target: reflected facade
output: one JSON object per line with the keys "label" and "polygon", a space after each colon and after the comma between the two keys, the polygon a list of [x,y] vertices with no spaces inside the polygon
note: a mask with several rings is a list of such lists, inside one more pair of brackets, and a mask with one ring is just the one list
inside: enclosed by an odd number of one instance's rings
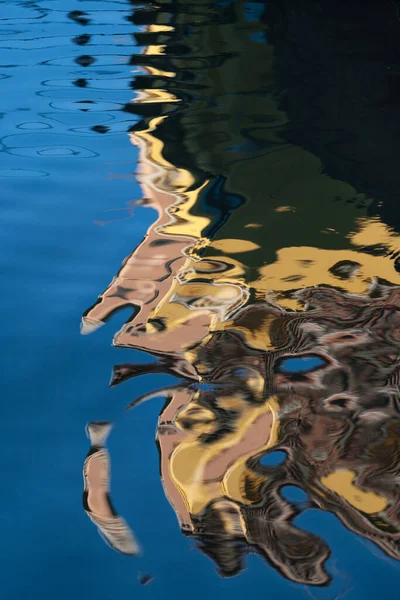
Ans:
{"label": "reflected facade", "polygon": [[[368,186],[355,177],[339,177],[339,161],[325,165],[315,146],[300,143],[285,106],[290,104],[280,81],[285,77],[282,25],[290,23],[277,2],[159,2],[155,8],[136,7],[131,20],[144,29],[135,36],[143,51],[131,59],[142,71],[132,82],[138,94],[125,110],[139,118],[129,135],[139,152],[138,177],[143,193],[141,203],[156,210],[157,218],[105,290],[82,317],[82,334],[92,333],[117,311],[131,306],[133,315],[114,336],[115,347],[139,349],[157,358],[156,362],[114,365],[111,386],[146,373],[164,372],[176,376],[177,384],[131,401],[128,410],[153,397],[166,396],[156,433],[163,486],[183,534],[194,538],[199,549],[210,557],[223,577],[241,573],[248,552],[257,552],[292,582],[324,586],[331,578],[325,564],[331,551],[324,540],[296,526],[296,518],[309,507],[332,512],[353,532],[375,543],[389,556],[400,559],[399,482],[400,425],[399,404],[400,276],[398,269],[399,237],[388,206]],[[123,553],[136,554],[140,549],[124,520],[115,513],[108,496],[109,458],[104,447],[110,424],[91,423],[88,429],[92,447],[84,467],[84,507],[110,545]],[[294,486],[307,494],[304,502],[290,502],[285,495],[286,486]],[[354,156],[361,151],[361,141],[355,143]]]}

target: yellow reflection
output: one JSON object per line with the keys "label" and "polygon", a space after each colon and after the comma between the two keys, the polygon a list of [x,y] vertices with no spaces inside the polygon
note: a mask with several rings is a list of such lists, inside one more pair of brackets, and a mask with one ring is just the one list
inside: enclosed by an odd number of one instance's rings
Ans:
{"label": "yellow reflection", "polygon": [[144,89],[138,94],[137,101],[143,104],[157,103],[161,101],[166,101],[170,103],[176,103],[180,101],[176,96],[163,90],[151,89]]}
{"label": "yellow reflection", "polygon": [[[276,293],[320,285],[330,285],[342,289],[351,294],[366,294],[376,276],[383,278],[394,284],[400,285],[400,274],[396,271],[392,257],[374,256],[366,253],[350,250],[327,250],[319,248],[305,247],[294,247],[290,248],[281,248],[277,253],[277,259],[274,263],[259,268],[259,278],[251,284],[259,290]],[[350,278],[344,280],[337,277],[331,270],[342,261],[349,261],[360,264],[358,268]],[[293,298],[279,299],[281,307],[300,310],[302,306]]]}
{"label": "yellow reflection", "polygon": [[357,224],[359,230],[350,236],[353,244],[357,246],[372,246],[374,245],[385,246],[389,249],[399,251],[400,249],[400,239],[398,234],[391,228],[382,222],[379,217],[372,217],[368,218],[360,218]]}
{"label": "yellow reflection", "polygon": [[150,24],[148,27],[149,32],[169,32],[174,30],[173,26],[158,24]]}
{"label": "yellow reflection", "polygon": [[[241,406],[242,411],[236,422],[234,431],[214,443],[203,444],[199,434],[209,433],[213,416],[210,411],[200,411],[196,417],[200,421],[205,420],[206,424],[197,428],[195,438],[191,435],[180,443],[172,453],[169,463],[170,476],[181,495],[190,513],[195,515],[201,512],[209,503],[222,497],[245,503],[249,502],[244,491],[243,482],[247,472],[246,463],[249,457],[267,450],[276,443],[278,432],[277,410],[278,406],[277,398],[271,397],[259,407],[247,407],[244,401],[239,398],[230,398],[230,402],[235,401],[235,406]],[[180,415],[176,424],[188,417],[187,411]],[[191,404],[189,409],[193,411],[195,405]],[[226,403],[226,399],[222,399],[222,404]]]}
{"label": "yellow reflection", "polygon": [[247,240],[233,239],[224,239],[212,242],[212,247],[227,253],[228,254],[232,254],[244,252],[250,252],[260,248],[259,245]]}
{"label": "yellow reflection", "polygon": [[145,53],[147,55],[160,55],[164,54],[165,49],[165,45],[151,45],[147,47]]}
{"label": "yellow reflection", "polygon": [[155,68],[156,67],[147,66],[146,69],[151,75],[156,76],[172,78],[176,76],[175,72],[171,72]]}
{"label": "yellow reflection", "polygon": [[343,498],[358,510],[368,514],[376,513],[384,510],[387,506],[388,502],[386,498],[380,496],[373,492],[366,492],[359,488],[354,482],[356,475],[355,471],[341,469],[321,478],[321,483],[327,488],[333,491]]}

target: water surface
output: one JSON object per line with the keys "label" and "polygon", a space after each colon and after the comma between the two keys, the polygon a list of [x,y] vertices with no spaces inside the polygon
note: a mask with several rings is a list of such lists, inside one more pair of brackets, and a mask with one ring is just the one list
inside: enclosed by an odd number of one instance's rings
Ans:
{"label": "water surface", "polygon": [[215,595],[239,597],[252,591],[288,598],[391,598],[400,560],[398,507],[399,451],[399,244],[398,178],[399,20],[395,2],[367,3],[361,13],[355,3],[208,1],[140,3],[87,1],[81,2],[6,2],[0,23],[2,97],[3,271],[6,275],[4,289],[5,457],[3,590],[6,598],[92,596],[107,599],[129,594],[177,597]]}

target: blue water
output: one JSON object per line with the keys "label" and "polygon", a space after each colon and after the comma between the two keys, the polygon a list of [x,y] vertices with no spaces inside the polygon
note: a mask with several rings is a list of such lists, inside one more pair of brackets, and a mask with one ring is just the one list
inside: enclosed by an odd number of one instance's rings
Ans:
{"label": "blue water", "polygon": [[273,451],[266,454],[260,458],[260,464],[264,466],[275,466],[283,463],[286,457],[286,454],[282,451]]}
{"label": "blue water", "polygon": [[[180,533],[174,512],[166,500],[161,486],[154,432],[163,399],[144,404],[132,413],[123,414],[123,407],[133,398],[176,381],[171,375],[149,375],[109,390],[110,367],[116,362],[149,360],[139,352],[111,348],[112,335],[128,314],[117,314],[93,336],[82,337],[79,333],[80,315],[109,283],[111,273],[116,273],[122,260],[140,241],[156,215],[151,209],[131,204],[142,196],[134,175],[137,153],[126,132],[135,119],[120,109],[132,98],[130,56],[140,49],[133,44],[134,25],[125,19],[132,10],[127,1],[105,1],[39,0],[35,2],[5,0],[0,7],[0,96],[1,158],[0,167],[2,232],[1,250],[3,337],[2,347],[3,387],[1,448],[3,472],[1,512],[1,561],[0,596],[3,600],[93,598],[100,600],[127,598],[236,598],[250,594],[283,598],[308,598],[308,588],[289,582],[257,556],[250,555],[245,572],[233,579],[220,579],[209,559],[194,549],[194,544]],[[300,517],[302,527],[324,536],[333,551],[328,563],[340,574],[327,589],[312,590],[316,598],[333,598],[348,586],[347,599],[392,598],[398,578],[398,564],[350,532],[333,516],[310,509]],[[93,418],[116,421],[109,443],[113,477],[113,501],[119,513],[130,523],[144,550],[139,558],[122,557],[103,543],[82,509],[82,463],[88,449],[84,425]],[[86,11],[90,22],[84,26],[67,16],[72,10]],[[97,61],[85,68],[74,61],[82,55],[92,55]],[[82,47],[72,39],[86,33],[91,40]],[[138,576],[152,574],[151,584],[141,587]],[[248,2],[248,20],[257,19],[257,10]],[[285,364],[288,371],[304,372],[305,366]],[[110,130],[102,134],[90,128],[105,124]],[[88,80],[87,88],[73,84],[82,77]],[[313,358],[306,370],[318,366]]]}
{"label": "blue water", "polygon": [[321,367],[326,364],[326,361],[320,357],[316,356],[304,356],[302,357],[296,357],[283,359],[279,366],[279,371],[286,373],[303,373],[314,370]]}

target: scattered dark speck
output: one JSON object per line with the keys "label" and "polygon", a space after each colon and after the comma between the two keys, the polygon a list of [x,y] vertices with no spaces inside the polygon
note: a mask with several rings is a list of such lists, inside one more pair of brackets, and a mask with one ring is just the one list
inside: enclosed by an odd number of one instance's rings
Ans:
{"label": "scattered dark speck", "polygon": [[95,62],[95,58],[91,56],[87,55],[84,55],[77,57],[75,60],[76,63],[84,67],[85,67],[89,66]]}
{"label": "scattered dark speck", "polygon": [[94,132],[101,133],[103,134],[108,132],[110,128],[104,125],[96,125],[91,128]]}
{"label": "scattered dark speck", "polygon": [[82,78],[79,78],[73,82],[73,85],[77,86],[82,88],[87,87],[88,83],[86,79]]}
{"label": "scattered dark speck", "polygon": [[77,10],[69,12],[67,16],[67,17],[82,25],[86,25],[91,21],[88,17],[87,13]]}
{"label": "scattered dark speck", "polygon": [[141,575],[139,578],[139,583],[142,585],[148,585],[153,579],[153,577],[149,574],[144,574],[146,575]]}
{"label": "scattered dark speck", "polygon": [[90,42],[91,36],[88,34],[82,34],[84,35],[77,36],[72,39],[73,42],[78,45],[85,45]]}

